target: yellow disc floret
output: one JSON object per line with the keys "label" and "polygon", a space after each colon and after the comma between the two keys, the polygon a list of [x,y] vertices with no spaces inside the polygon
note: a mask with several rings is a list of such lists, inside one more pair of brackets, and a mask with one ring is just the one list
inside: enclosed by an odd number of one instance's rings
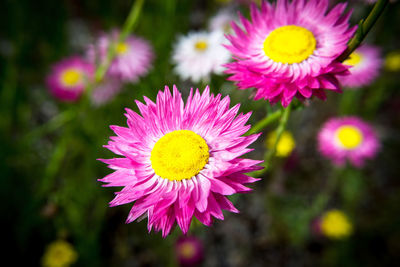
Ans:
{"label": "yellow disc floret", "polygon": [[196,42],[195,45],[195,49],[201,52],[207,49],[208,47],[208,46],[207,42],[203,40],[200,40]]}
{"label": "yellow disc floret", "polygon": [[196,249],[193,243],[187,242],[180,244],[180,249],[179,249],[181,257],[187,259],[191,259],[196,253]]}
{"label": "yellow disc floret", "polygon": [[78,256],[72,245],[67,242],[62,240],[59,240],[52,243],[48,246],[42,259],[42,266],[47,267],[67,267],[74,263],[77,259]]}
{"label": "yellow disc floret", "polygon": [[357,148],[362,142],[363,140],[363,136],[360,130],[357,128],[353,126],[347,125],[346,125],[339,127],[336,131],[336,136],[341,146],[342,146],[346,149],[350,149],[349,150]]}
{"label": "yellow disc floret", "polygon": [[[281,157],[286,157],[291,154],[296,145],[293,137],[291,133],[287,131],[284,131],[281,136],[276,148],[276,156]],[[276,141],[276,132],[271,132],[268,137],[266,141],[266,144],[267,148],[272,149]]]}
{"label": "yellow disc floret", "polygon": [[265,55],[271,59],[276,62],[292,64],[295,63],[299,63],[307,59],[313,53],[316,48],[316,40],[312,32],[305,28],[299,26],[293,25],[286,25],[278,28],[274,30],[268,35],[263,44],[263,48]]}
{"label": "yellow disc floret", "polygon": [[385,68],[390,71],[399,71],[400,69],[400,52],[396,51],[397,52],[392,52],[387,55],[385,59]]}
{"label": "yellow disc floret", "polygon": [[343,64],[351,66],[354,66],[358,64],[362,61],[363,57],[360,53],[356,52],[353,52],[343,63]]}
{"label": "yellow disc floret", "polygon": [[82,75],[81,71],[73,68],[69,69],[68,69],[61,73],[61,80],[65,87],[73,87],[78,85],[82,80]]}
{"label": "yellow disc floret", "polygon": [[118,55],[122,55],[126,53],[129,49],[129,45],[128,44],[124,42],[121,42],[117,44],[115,50],[116,48],[116,51]]}
{"label": "yellow disc floret", "polygon": [[153,169],[158,176],[171,180],[175,180],[179,181],[185,179],[190,179],[201,171],[207,163],[209,158],[209,149],[207,144],[201,136],[189,130],[176,130],[165,135],[158,140],[152,149],[150,158]]}
{"label": "yellow disc floret", "polygon": [[344,238],[348,236],[352,233],[353,228],[347,216],[342,212],[338,210],[333,210],[326,212],[321,219],[321,223],[320,225],[322,233],[326,236],[332,238],[339,239]]}

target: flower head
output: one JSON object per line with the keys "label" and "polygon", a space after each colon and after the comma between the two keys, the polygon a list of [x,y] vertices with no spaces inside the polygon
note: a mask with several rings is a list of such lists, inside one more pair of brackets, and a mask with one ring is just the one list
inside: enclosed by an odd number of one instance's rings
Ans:
{"label": "flower head", "polygon": [[352,224],[346,215],[342,211],[334,209],[326,212],[323,214],[319,221],[319,228],[322,234],[329,238],[336,239],[342,239],[347,237],[352,234],[353,230]]}
{"label": "flower head", "polygon": [[251,4],[251,22],[242,16],[240,18],[244,29],[233,23],[232,25],[236,35],[227,36],[231,43],[227,48],[231,51],[236,61],[225,65],[227,69],[226,73],[231,74],[230,80],[237,82],[239,89],[256,88],[255,100],[263,98],[273,103],[280,101],[283,106],[287,106],[295,96],[302,100],[314,96],[325,100],[325,89],[340,92],[337,76],[348,74],[348,67],[335,60],[346,48],[347,43],[355,31],[355,28],[349,28],[348,22],[350,14],[342,14],[347,5],[343,3],[337,5],[328,12],[329,0],[294,0],[290,2],[286,0],[278,0],[274,6],[263,0],[260,11],[255,4]]}
{"label": "flower head", "polygon": [[[231,22],[233,21],[237,21],[238,17],[234,14],[233,10],[229,9],[225,8],[227,9],[223,9],[210,19],[209,26],[210,31],[219,31],[225,33],[233,33],[232,27],[231,26]],[[227,43],[228,39],[224,38],[224,43]]]}
{"label": "flower head", "polygon": [[68,58],[64,59],[52,66],[52,70],[48,75],[46,79],[46,84],[50,91],[54,96],[62,101],[71,101],[69,102],[77,101],[82,94],[84,90],[88,83],[92,79],[94,71],[94,66],[86,61],[79,57],[75,56]]}
{"label": "flower head", "polygon": [[225,37],[221,31],[215,31],[210,33],[206,32],[192,32],[185,36],[181,36],[174,48],[172,60],[175,65],[174,71],[183,79],[190,79],[194,82],[198,82],[202,80],[208,80],[212,73],[219,74],[223,72],[224,68],[222,65],[226,63],[230,60],[230,54],[222,45]]}
{"label": "flower head", "polygon": [[184,236],[180,238],[179,238],[175,246],[175,249],[176,253],[180,266],[195,266],[199,264],[200,264],[204,257],[204,251],[202,243],[199,239],[193,236]]}
{"label": "flower head", "polygon": [[376,135],[370,125],[356,117],[344,117],[342,118],[332,118],[324,124],[318,135],[318,144],[320,152],[326,157],[332,160],[338,166],[344,165],[347,159],[352,164],[357,167],[362,167],[366,159],[370,159],[374,157],[378,151],[379,145]]}
{"label": "flower head", "polygon": [[78,256],[76,252],[71,244],[63,240],[59,240],[52,243],[47,247],[42,259],[42,267],[67,267],[76,262]]}
{"label": "flower head", "polygon": [[387,55],[385,59],[385,69],[395,72],[400,70],[400,51],[394,51],[387,54]]}
{"label": "flower head", "polygon": [[213,96],[207,87],[202,94],[192,89],[185,106],[178,90],[174,86],[172,96],[168,87],[158,93],[156,103],[145,97],[145,104],[136,101],[142,116],[127,108],[128,128],[116,126],[111,127],[118,136],[113,136],[106,147],[123,158],[101,160],[109,165],[115,172],[100,180],[110,186],[125,186],[109,204],[113,206],[134,202],[126,223],[134,221],[141,216],[148,217],[148,229],[162,230],[163,236],[167,236],[176,221],[183,233],[187,233],[193,216],[207,226],[211,225],[212,217],[223,219],[222,209],[234,212],[239,212],[226,197],[234,193],[251,191],[244,184],[254,182],[258,180],[243,174],[263,168],[257,165],[259,161],[238,157],[252,150],[246,147],[254,142],[260,135],[240,136],[248,131],[251,125],[244,125],[250,117],[250,113],[237,115],[239,104],[229,109],[230,97],[221,98],[220,94]]}
{"label": "flower head", "polygon": [[[284,131],[281,136],[276,148],[276,156],[281,157],[285,157],[289,156],[295,147],[296,145],[293,137],[291,133],[287,131]],[[276,141],[276,136],[277,138],[276,132],[271,132],[268,136],[266,140],[266,145],[268,149],[272,149],[273,148]]]}
{"label": "flower head", "polygon": [[[112,61],[107,73],[108,77],[116,78],[128,82],[134,82],[147,73],[151,66],[154,57],[153,50],[149,42],[139,37],[130,34],[125,41],[115,44],[116,56]],[[87,56],[92,62],[103,63],[105,62],[110,43],[117,42],[119,35],[118,31],[114,30],[109,34],[104,34],[100,36],[96,44],[90,46],[87,52]]]}
{"label": "flower head", "polygon": [[343,63],[344,64],[350,66],[350,75],[340,77],[339,80],[342,85],[347,87],[354,88],[365,86],[371,84],[374,80],[379,74],[379,71],[382,65],[382,60],[380,56],[379,48],[371,45],[363,45],[355,50]]}

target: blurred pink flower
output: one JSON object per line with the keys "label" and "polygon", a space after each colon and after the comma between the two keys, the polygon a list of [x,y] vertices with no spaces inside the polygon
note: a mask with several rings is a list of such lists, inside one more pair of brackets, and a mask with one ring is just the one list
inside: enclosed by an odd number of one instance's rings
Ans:
{"label": "blurred pink flower", "polygon": [[135,202],[127,219],[127,224],[141,217],[148,217],[148,230],[162,231],[164,237],[168,235],[176,221],[183,233],[187,233],[193,216],[209,227],[213,217],[223,220],[222,209],[234,212],[239,212],[226,197],[235,193],[252,191],[243,185],[259,180],[244,174],[261,168],[255,164],[262,162],[238,157],[252,150],[246,147],[254,142],[260,135],[240,136],[249,130],[250,125],[245,125],[251,114],[237,114],[240,104],[229,109],[230,100],[228,96],[222,99],[220,94],[213,96],[207,86],[202,94],[192,89],[185,106],[179,91],[174,85],[172,96],[168,87],[158,93],[156,103],[145,97],[145,104],[136,101],[142,116],[127,108],[128,127],[110,126],[118,136],[113,136],[106,147],[123,158],[101,159],[115,172],[101,179],[108,186],[125,186],[109,204],[113,206]]}
{"label": "blurred pink flower", "polygon": [[62,60],[52,66],[51,72],[47,75],[46,80],[47,86],[52,94],[57,98],[62,101],[71,102],[77,101],[79,99],[88,83],[93,78],[94,70],[94,66],[81,58],[77,56],[73,56]]}
{"label": "blurred pink flower", "polygon": [[370,45],[363,45],[358,48],[350,55],[348,59],[342,63],[351,67],[349,70],[351,74],[347,76],[341,76],[339,79],[340,83],[344,86],[352,88],[356,88],[368,85],[372,83],[378,76],[383,63],[383,61],[380,55],[380,51],[378,47]]}
{"label": "blurred pink flower", "polygon": [[[126,38],[126,41],[115,44],[116,53],[115,57],[112,61],[107,73],[107,76],[119,79],[126,82],[134,82],[147,73],[151,66],[154,56],[153,50],[149,42],[139,37],[131,35]],[[102,34],[96,44],[89,46],[87,53],[88,59],[92,62],[96,62],[96,64],[103,64],[106,59],[110,43],[111,42],[116,42],[119,36],[119,32],[115,30],[108,34]]]}
{"label": "blurred pink flower", "polygon": [[371,126],[357,117],[345,117],[341,118],[333,118],[327,121],[322,127],[318,135],[318,146],[322,155],[332,160],[335,165],[341,166],[345,164],[347,159],[356,167],[362,167],[364,164],[366,159],[372,159],[376,154],[379,148],[379,142]]}
{"label": "blurred pink flower", "polygon": [[199,239],[193,236],[181,236],[177,241],[175,246],[175,250],[178,260],[180,266],[196,266],[200,264],[204,258],[204,251],[202,243]]}
{"label": "blurred pink flower", "polygon": [[239,89],[256,88],[255,100],[263,98],[273,103],[280,101],[283,106],[287,106],[295,96],[300,99],[310,98],[314,96],[322,99],[326,98],[325,90],[340,92],[337,76],[348,74],[348,67],[335,60],[346,48],[347,43],[354,33],[356,27],[349,28],[350,13],[344,14],[346,3],[339,3],[328,12],[329,0],[295,0],[291,1],[285,0],[278,0],[275,6],[263,0],[260,11],[255,4],[251,4],[251,22],[240,15],[240,19],[242,23],[242,29],[236,23],[232,24],[236,35],[227,35],[231,43],[228,47],[236,61],[226,64],[226,73],[231,74],[229,80],[236,81]]}

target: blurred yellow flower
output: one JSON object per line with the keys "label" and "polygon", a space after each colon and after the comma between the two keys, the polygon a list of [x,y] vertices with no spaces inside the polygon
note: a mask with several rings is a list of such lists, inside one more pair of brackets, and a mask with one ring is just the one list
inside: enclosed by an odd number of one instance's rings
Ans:
{"label": "blurred yellow flower", "polygon": [[42,267],[68,267],[76,261],[78,256],[76,252],[71,244],[63,240],[58,240],[48,245],[42,259]]}
{"label": "blurred yellow flower", "polygon": [[342,211],[336,210],[327,211],[322,217],[320,225],[321,231],[324,235],[330,238],[336,239],[340,239],[345,238],[352,234],[353,228],[351,223],[346,215]]}
{"label": "blurred yellow flower", "polygon": [[390,71],[399,71],[400,69],[400,51],[396,51],[388,54],[385,59],[385,68]]}
{"label": "blurred yellow flower", "polygon": [[[295,141],[291,133],[285,130],[282,134],[280,139],[277,145],[276,152],[276,156],[281,157],[286,157],[291,154],[291,153],[295,147],[296,146]],[[275,143],[276,139],[276,132],[271,132],[268,136],[266,140],[266,146],[268,149],[272,149]]]}

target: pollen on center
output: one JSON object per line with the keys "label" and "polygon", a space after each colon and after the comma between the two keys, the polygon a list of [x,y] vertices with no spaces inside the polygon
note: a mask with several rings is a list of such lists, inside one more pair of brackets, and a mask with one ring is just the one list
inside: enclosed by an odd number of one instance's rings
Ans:
{"label": "pollen on center", "polygon": [[195,43],[195,48],[196,50],[201,52],[206,50],[208,48],[208,44],[207,42],[203,40],[200,40]]}
{"label": "pollen on center", "polygon": [[189,130],[177,130],[166,134],[157,141],[152,150],[150,158],[153,169],[158,176],[166,179],[179,181],[185,179],[190,179],[201,171],[207,163],[209,158],[209,148],[205,140],[199,135]]}
{"label": "pollen on center", "polygon": [[266,38],[263,44],[263,48],[265,55],[271,59],[276,62],[291,64],[295,63],[299,63],[305,60],[310,56],[311,56],[316,48],[316,40],[312,32],[306,28],[294,25],[287,25],[278,28],[272,31]]}

